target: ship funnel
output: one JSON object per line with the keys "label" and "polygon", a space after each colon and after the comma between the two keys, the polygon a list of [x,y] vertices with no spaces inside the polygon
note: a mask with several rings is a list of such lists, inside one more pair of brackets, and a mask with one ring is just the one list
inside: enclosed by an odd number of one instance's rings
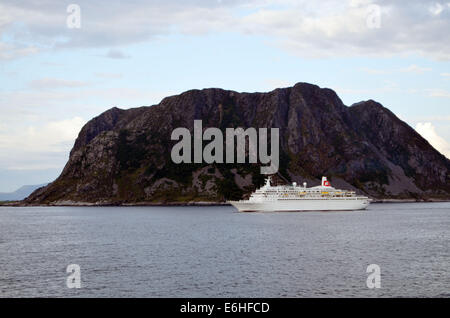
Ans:
{"label": "ship funnel", "polygon": [[320,185],[327,187],[331,186],[329,181],[327,181],[327,177],[322,177],[322,184]]}

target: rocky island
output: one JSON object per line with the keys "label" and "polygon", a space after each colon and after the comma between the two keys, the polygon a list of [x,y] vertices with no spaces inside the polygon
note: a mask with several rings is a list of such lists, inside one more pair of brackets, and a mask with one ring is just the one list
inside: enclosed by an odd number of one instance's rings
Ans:
{"label": "rocky island", "polygon": [[176,127],[185,127],[192,131],[194,120],[202,120],[204,128],[217,127],[224,131],[229,127],[279,127],[280,141],[280,168],[278,174],[280,180],[318,184],[324,174],[335,185],[341,188],[352,189],[376,199],[423,200],[450,200],[450,160],[436,150],[413,129],[380,104],[372,100],[357,103],[347,107],[333,90],[305,83],[299,83],[292,87],[276,89],[266,93],[241,93],[214,88],[190,91],[163,99],[158,105],[124,110],[114,107],[88,122],[80,131],[63,172],[54,182],[33,192],[23,203],[30,205],[114,205],[219,203],[229,199],[238,199],[246,196],[263,183],[265,176],[260,174],[259,164],[173,164],[170,155],[172,146],[171,133]]}

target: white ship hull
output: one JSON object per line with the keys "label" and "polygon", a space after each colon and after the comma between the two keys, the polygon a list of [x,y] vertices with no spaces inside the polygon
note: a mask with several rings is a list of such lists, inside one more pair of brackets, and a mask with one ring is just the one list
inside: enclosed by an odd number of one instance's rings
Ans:
{"label": "white ship hull", "polygon": [[241,212],[288,212],[311,211],[341,211],[362,210],[367,208],[370,203],[368,198],[335,198],[331,199],[310,199],[288,200],[279,200],[259,202],[255,201],[233,201],[229,202]]}

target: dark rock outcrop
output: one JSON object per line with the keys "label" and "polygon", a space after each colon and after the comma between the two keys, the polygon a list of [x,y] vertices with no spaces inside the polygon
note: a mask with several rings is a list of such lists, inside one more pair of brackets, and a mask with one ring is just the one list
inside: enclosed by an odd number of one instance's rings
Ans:
{"label": "dark rock outcrop", "polygon": [[280,131],[280,176],[291,181],[307,181],[312,185],[317,184],[322,175],[328,176],[337,187],[351,188],[376,198],[421,199],[450,199],[450,160],[438,152],[424,139],[410,127],[381,105],[373,101],[360,102],[349,107],[345,106],[334,91],[305,83],[298,83],[294,87],[278,89],[268,93],[240,93],[218,89],[191,90],[176,96],[167,97],[159,105],[124,110],[113,108],[93,119],[83,127],[70,154],[70,158],[59,178],[47,186],[36,191],[24,201],[29,204],[58,204],[78,202],[110,204],[148,202],[157,203],[199,201],[222,201],[229,198],[239,198],[251,192],[264,181],[257,164],[175,164],[171,161],[170,152],[175,142],[170,140],[171,132],[178,127],[186,127],[192,132],[194,119],[203,120],[203,128],[218,127],[224,131],[228,127],[278,127]]}

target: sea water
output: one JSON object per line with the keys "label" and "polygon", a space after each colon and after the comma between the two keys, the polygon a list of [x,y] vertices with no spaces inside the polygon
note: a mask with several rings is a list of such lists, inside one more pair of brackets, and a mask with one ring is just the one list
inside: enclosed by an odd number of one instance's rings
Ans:
{"label": "sea water", "polygon": [[[0,297],[417,297],[450,297],[450,203],[371,204],[367,211],[341,212],[263,213],[239,213],[232,207],[0,207]],[[380,267],[380,288],[369,288],[367,268],[371,263]],[[79,265],[80,288],[69,288],[67,267],[73,264]]]}

